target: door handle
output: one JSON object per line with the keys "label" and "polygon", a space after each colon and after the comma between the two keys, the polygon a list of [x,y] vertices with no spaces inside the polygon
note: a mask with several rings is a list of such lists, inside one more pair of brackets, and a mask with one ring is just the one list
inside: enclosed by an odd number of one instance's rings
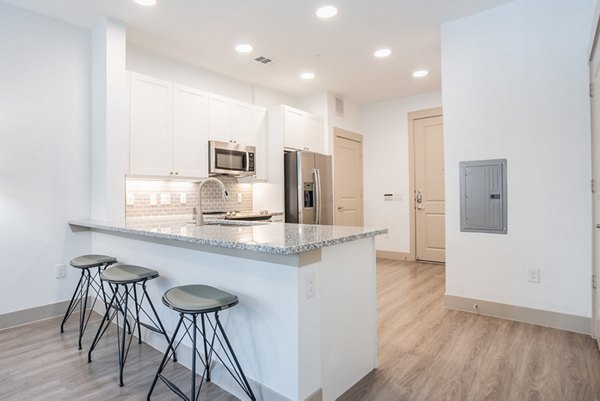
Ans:
{"label": "door handle", "polygon": [[340,211],[344,210],[344,208],[342,207],[337,207],[337,210]]}
{"label": "door handle", "polygon": [[415,199],[416,203],[420,204],[421,202],[422,204],[422,195],[420,191],[417,191],[417,193]]}
{"label": "door handle", "polygon": [[417,210],[424,210],[425,208],[423,206],[419,205],[417,205]]}

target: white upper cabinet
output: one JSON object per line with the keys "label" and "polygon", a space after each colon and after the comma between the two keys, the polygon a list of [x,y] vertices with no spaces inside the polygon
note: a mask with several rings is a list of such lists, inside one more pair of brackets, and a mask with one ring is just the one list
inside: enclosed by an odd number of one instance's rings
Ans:
{"label": "white upper cabinet", "polygon": [[209,139],[214,140],[228,142],[232,139],[232,123],[231,100],[228,98],[212,94],[209,94],[209,101],[208,113],[209,121]]}
{"label": "white upper cabinet", "polygon": [[303,144],[306,149],[315,152],[319,153],[323,153],[324,149],[323,124],[321,118],[316,116],[306,114],[304,119],[303,134]]}
{"label": "white upper cabinet", "polygon": [[303,145],[302,132],[303,128],[304,112],[287,106],[283,106],[284,142],[284,146],[290,148],[299,149],[299,150],[303,149]]}
{"label": "white upper cabinet", "polygon": [[324,149],[324,144],[323,125],[322,118],[300,110],[287,106],[283,106],[283,133],[284,147],[289,149],[302,150],[309,150],[314,152],[323,153]]}
{"label": "white upper cabinet", "polygon": [[207,93],[136,73],[130,73],[130,171],[132,175],[196,177],[208,177]]}
{"label": "white upper cabinet", "polygon": [[257,178],[266,181],[267,173],[266,165],[268,159],[267,150],[268,146],[266,112],[264,108],[148,76],[130,72],[130,174],[142,176],[160,176],[194,178],[208,177],[208,139],[257,146],[256,162]]}
{"label": "white upper cabinet", "polygon": [[138,175],[168,175],[172,170],[172,154],[173,150],[172,133],[172,109],[173,85],[169,82],[133,73],[130,80],[131,95],[130,118],[130,173]]}
{"label": "white upper cabinet", "polygon": [[173,128],[173,166],[174,174],[189,177],[208,177],[208,122],[207,115],[208,93],[179,85],[174,85]]}
{"label": "white upper cabinet", "polygon": [[221,96],[210,94],[209,99],[208,117],[209,123],[209,139],[219,141],[237,143],[249,145],[253,145],[254,141],[252,129],[252,105]]}
{"label": "white upper cabinet", "polygon": [[269,155],[268,132],[267,109],[259,106],[254,105],[252,108],[252,129],[254,136],[254,143],[256,147],[256,170],[255,179],[262,181],[268,180],[268,161]]}
{"label": "white upper cabinet", "polygon": [[232,115],[231,113],[232,128],[231,139],[237,143],[250,144],[256,144],[253,137],[252,110],[252,105],[240,102],[234,101],[232,103]]}

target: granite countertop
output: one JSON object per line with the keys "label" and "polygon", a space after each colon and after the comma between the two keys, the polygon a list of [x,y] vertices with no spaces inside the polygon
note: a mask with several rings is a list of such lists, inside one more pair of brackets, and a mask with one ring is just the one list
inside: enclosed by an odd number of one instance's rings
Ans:
{"label": "granite countertop", "polygon": [[77,220],[69,221],[69,225],[120,233],[173,240],[212,246],[245,250],[257,252],[284,255],[293,254],[385,234],[389,230],[373,228],[295,224],[284,223],[244,222],[225,220],[214,220],[203,226],[197,226],[188,218],[149,218],[115,222],[111,222],[91,220]]}

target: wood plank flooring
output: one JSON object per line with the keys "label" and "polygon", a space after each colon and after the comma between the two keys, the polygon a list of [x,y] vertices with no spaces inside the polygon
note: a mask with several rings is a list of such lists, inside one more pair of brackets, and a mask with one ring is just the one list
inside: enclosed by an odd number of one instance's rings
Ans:
{"label": "wood plank flooring", "polygon": [[407,263],[381,259],[378,264],[379,367],[340,397],[339,401],[401,401],[441,400],[470,401],[535,401],[600,401],[600,354],[594,340],[589,336],[463,312],[447,310],[443,308],[444,282],[444,267],[440,265]]}
{"label": "wood plank flooring", "polygon": [[[535,401],[600,401],[600,356],[595,343],[589,336],[504,320],[443,309],[444,267],[439,265],[405,263],[380,259],[378,268],[379,367],[342,396],[339,401],[442,401]],[[118,387],[116,333],[108,331],[94,353],[92,364],[87,364],[87,348],[95,331],[96,319],[86,333],[83,352],[77,350],[77,318],[71,318],[63,335],[59,333],[60,318],[0,331],[0,400],[21,401],[85,400],[145,400],[147,391],[162,355],[146,344],[132,346],[125,370],[125,388]],[[238,399],[211,384],[203,392],[203,400],[228,401]],[[178,384],[185,388],[189,382],[189,370],[175,364],[171,368]],[[178,400],[159,382],[152,400]]]}
{"label": "wood plank flooring", "polygon": [[[163,355],[145,343],[139,345],[134,338],[124,370],[125,387],[119,387],[118,371],[117,334],[113,326],[105,334],[92,355],[93,363],[87,363],[87,352],[100,320],[99,315],[94,315],[84,336],[83,350],[77,350],[78,316],[74,314],[65,326],[65,332],[61,335],[60,326],[61,318],[51,319],[27,325],[0,331],[0,400],[13,401],[66,401],[74,400],[81,401],[120,400],[133,401],[146,400],[146,396],[157,368]],[[190,371],[179,364],[169,364],[167,368],[169,377],[173,377],[173,381],[185,391],[190,387]],[[230,401],[239,400],[212,383],[207,383],[201,394],[202,400]],[[159,380],[153,393],[152,400],[181,400]]]}

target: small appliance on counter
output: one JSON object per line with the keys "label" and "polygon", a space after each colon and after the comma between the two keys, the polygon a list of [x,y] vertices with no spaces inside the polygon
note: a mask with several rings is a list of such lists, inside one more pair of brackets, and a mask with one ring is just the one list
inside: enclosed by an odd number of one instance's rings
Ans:
{"label": "small appliance on counter", "polygon": [[285,223],[291,223],[333,225],[333,196],[332,157],[317,153],[307,151],[285,152],[284,161],[285,191]]}
{"label": "small appliance on counter", "polygon": [[231,175],[239,177],[255,175],[255,158],[256,148],[253,146],[247,146],[231,142],[209,141],[209,175]]}

